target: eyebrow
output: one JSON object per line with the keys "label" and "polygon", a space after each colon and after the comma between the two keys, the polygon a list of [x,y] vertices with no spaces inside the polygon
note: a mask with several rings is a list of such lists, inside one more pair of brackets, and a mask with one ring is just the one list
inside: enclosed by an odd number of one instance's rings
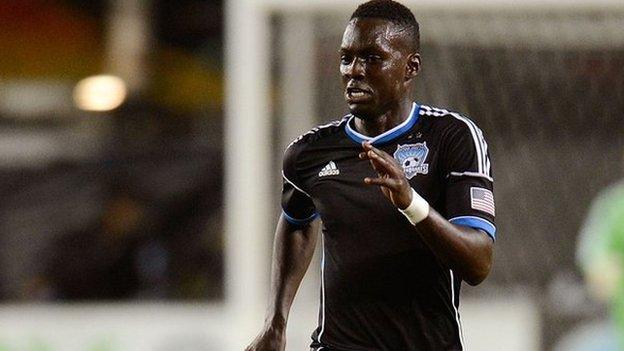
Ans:
{"label": "eyebrow", "polygon": [[351,51],[368,52],[378,52],[379,50],[379,48],[374,45],[367,45],[367,46],[355,48],[356,49],[349,48],[345,48],[341,47],[338,51],[338,53],[342,53]]}

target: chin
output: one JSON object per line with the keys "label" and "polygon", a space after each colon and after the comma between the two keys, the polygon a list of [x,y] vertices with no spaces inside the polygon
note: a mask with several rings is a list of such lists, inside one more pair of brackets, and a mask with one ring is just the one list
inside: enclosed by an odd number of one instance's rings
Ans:
{"label": "chin", "polygon": [[378,113],[376,113],[375,109],[369,106],[358,104],[349,104],[349,109],[351,114],[355,116],[357,118],[364,120],[371,120],[375,119],[378,115]]}

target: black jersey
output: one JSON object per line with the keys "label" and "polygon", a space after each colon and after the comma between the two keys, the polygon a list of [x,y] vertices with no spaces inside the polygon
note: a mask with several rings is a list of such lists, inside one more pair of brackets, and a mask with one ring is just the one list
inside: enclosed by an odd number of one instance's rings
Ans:
{"label": "black jersey", "polygon": [[412,225],[382,193],[379,187],[364,184],[363,178],[377,176],[369,162],[358,158],[364,139],[393,156],[402,166],[411,185],[431,206],[452,223],[476,228],[485,232],[495,239],[493,185],[487,146],[481,131],[471,120],[455,113],[414,103],[410,116],[398,126],[374,138],[366,137],[355,130],[353,116],[316,128],[296,139],[287,149],[284,157],[282,205],[284,217],[293,224],[303,225],[319,216],[322,220],[323,243],[321,296],[318,327],[312,335],[312,347],[321,350],[437,350],[462,350],[462,331],[458,310],[461,279],[437,259],[415,231]]}

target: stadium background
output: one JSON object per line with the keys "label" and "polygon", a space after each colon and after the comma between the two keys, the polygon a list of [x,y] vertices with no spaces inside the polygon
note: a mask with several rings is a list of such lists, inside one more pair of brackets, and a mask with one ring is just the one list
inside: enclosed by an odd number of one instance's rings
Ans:
{"label": "stadium background", "polygon": [[[289,140],[312,126],[342,116],[346,111],[339,92],[337,48],[346,20],[358,2],[346,1],[159,0],[143,1],[8,0],[0,2],[0,290],[0,350],[239,350],[260,327],[267,296],[271,235],[279,210],[279,167],[282,150]],[[590,298],[575,260],[577,236],[592,197],[624,174],[624,6],[616,1],[457,1],[452,7],[441,1],[406,1],[421,22],[424,66],[417,83],[417,100],[465,112],[481,126],[490,144],[496,181],[497,221],[499,231],[493,272],[485,283],[475,288],[463,285],[462,310],[468,344],[474,350],[568,350],[607,321],[606,307]],[[291,314],[289,350],[300,350],[317,318],[319,265],[316,257]],[[119,79],[84,79],[105,74]]]}

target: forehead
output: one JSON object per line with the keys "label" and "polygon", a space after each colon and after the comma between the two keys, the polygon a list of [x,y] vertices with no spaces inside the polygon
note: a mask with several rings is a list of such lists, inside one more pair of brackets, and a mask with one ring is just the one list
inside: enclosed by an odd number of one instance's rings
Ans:
{"label": "forehead", "polygon": [[404,31],[396,25],[388,20],[373,18],[355,18],[350,21],[347,26],[343,35],[341,46],[341,50],[353,50],[369,48],[375,48],[388,50],[392,48],[402,48],[404,45]]}

